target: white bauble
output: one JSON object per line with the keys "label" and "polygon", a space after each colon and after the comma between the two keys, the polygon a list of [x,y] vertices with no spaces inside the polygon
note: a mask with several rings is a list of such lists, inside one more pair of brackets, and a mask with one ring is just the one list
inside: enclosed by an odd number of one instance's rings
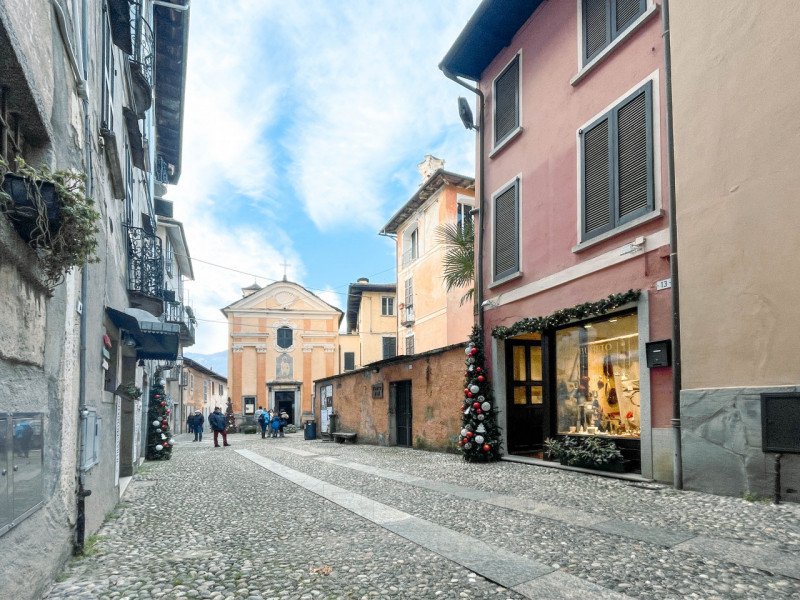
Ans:
{"label": "white bauble", "polygon": [[468,450],[472,447],[472,443],[468,442],[463,445],[463,446],[464,449]]}
{"label": "white bauble", "polygon": [[159,451],[163,450],[163,446],[160,444],[159,444],[155,446],[155,448],[158,452]]}
{"label": "white bauble", "polygon": [[485,412],[487,412],[491,409],[491,405],[488,401],[484,401],[481,405],[481,409]]}
{"label": "white bauble", "polygon": [[465,349],[465,353],[466,355],[470,355],[473,346],[472,345],[468,345]]}
{"label": "white bauble", "polygon": [[482,394],[475,399],[479,402],[484,402],[485,400],[485,398]]}
{"label": "white bauble", "polygon": [[477,385],[471,385],[469,388],[470,392],[474,394],[477,394],[480,390],[479,386]]}
{"label": "white bauble", "polygon": [[461,435],[461,437],[465,437],[467,432],[466,428],[463,428],[460,433]]}
{"label": "white bauble", "polygon": [[155,427],[159,427],[161,423],[158,420],[154,420],[152,423],[153,426]]}
{"label": "white bauble", "polygon": [[483,421],[485,417],[483,414],[479,414],[478,416],[477,414],[477,418],[479,421]]}
{"label": "white bauble", "polygon": [[159,382],[160,385],[163,386],[166,384],[166,380],[164,379],[160,379]]}
{"label": "white bauble", "polygon": [[170,438],[169,441],[170,444],[174,444],[174,440],[175,442],[174,438]]}
{"label": "white bauble", "polygon": [[480,435],[478,435],[474,437],[475,443],[479,445],[483,444],[484,440],[484,437]]}

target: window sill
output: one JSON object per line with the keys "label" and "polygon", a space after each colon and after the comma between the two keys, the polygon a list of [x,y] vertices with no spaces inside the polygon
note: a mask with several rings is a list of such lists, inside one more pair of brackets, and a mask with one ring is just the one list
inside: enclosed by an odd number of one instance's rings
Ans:
{"label": "window sill", "polygon": [[500,152],[523,132],[525,130],[520,126],[513,131],[496,146],[492,149],[488,156],[490,159]]}
{"label": "window sill", "polygon": [[575,86],[581,81],[599,64],[620,45],[631,36],[642,26],[650,20],[650,18],[658,12],[659,8],[658,4],[653,3],[647,8],[643,14],[596,56],[579,70],[577,74],[570,80],[570,85]]}
{"label": "window sill", "polygon": [[490,289],[501,286],[506,283],[515,279],[521,278],[523,275],[523,271],[518,271],[493,282],[487,286],[489,290]]}
{"label": "window sill", "polygon": [[663,210],[655,210],[622,225],[616,228],[580,243],[572,248],[572,253],[579,253],[598,244],[641,225],[662,217],[666,214]]}

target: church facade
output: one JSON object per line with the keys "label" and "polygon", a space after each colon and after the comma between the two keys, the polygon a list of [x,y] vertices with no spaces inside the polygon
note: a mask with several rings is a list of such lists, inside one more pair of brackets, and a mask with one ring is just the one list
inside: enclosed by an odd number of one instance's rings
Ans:
{"label": "church facade", "polygon": [[286,410],[293,424],[300,425],[304,419],[313,419],[313,381],[339,373],[339,357],[338,331],[343,315],[342,311],[328,304],[299,284],[285,280],[272,283],[262,288],[255,284],[241,290],[244,297],[221,310],[228,320],[229,335],[228,350],[228,386],[233,409],[238,421],[251,419],[258,407]]}

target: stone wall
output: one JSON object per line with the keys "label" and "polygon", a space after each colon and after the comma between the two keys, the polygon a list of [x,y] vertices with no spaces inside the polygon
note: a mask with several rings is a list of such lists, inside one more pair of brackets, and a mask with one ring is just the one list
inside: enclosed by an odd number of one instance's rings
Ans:
{"label": "stone wall", "polygon": [[[320,412],[320,385],[333,385],[333,405],[336,416],[336,430],[357,432],[359,442],[393,446],[395,439],[393,428],[392,383],[411,380],[412,410],[412,446],[419,449],[446,450],[455,448],[460,422],[464,377],[464,355],[462,345],[432,351],[412,357],[403,356],[378,362],[366,368],[315,382],[315,417],[319,424]],[[372,399],[372,385],[383,384],[383,398]]]}
{"label": "stone wall", "polygon": [[[685,488],[732,496],[754,495],[768,497],[774,493],[774,454],[765,454],[762,450],[761,393],[800,392],[800,387],[788,387],[726,388],[683,390],[681,394],[682,455]],[[785,500],[800,501],[800,455],[784,454],[782,459],[781,492]]]}

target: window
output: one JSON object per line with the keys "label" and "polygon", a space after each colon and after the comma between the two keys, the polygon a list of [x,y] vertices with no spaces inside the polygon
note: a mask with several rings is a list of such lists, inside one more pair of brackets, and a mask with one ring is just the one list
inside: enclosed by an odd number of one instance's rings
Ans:
{"label": "window", "polygon": [[513,183],[499,193],[494,196],[494,282],[519,271],[519,179],[516,179]]}
{"label": "window", "polygon": [[293,334],[292,330],[288,327],[282,327],[277,330],[277,345],[281,348],[288,348],[292,346],[293,340]]}
{"label": "window", "polygon": [[405,337],[405,350],[406,355],[414,355],[414,334]]}
{"label": "window", "polygon": [[101,427],[102,420],[97,415],[96,409],[92,408],[86,408],[81,418],[82,435],[83,445],[81,455],[81,469],[85,471],[99,463],[100,451]]}
{"label": "window", "polygon": [[518,54],[499,76],[495,79],[493,88],[494,94],[494,146],[497,146],[519,128],[520,122],[519,73],[519,56]]}
{"label": "window", "polygon": [[222,396],[223,394],[223,385],[224,384],[220,383],[218,385],[218,395]]}
{"label": "window", "polygon": [[172,244],[170,239],[167,236],[166,243],[165,268],[166,274],[171,278],[173,274],[173,263],[174,253]]}
{"label": "window", "polygon": [[582,239],[588,239],[615,228],[654,209],[653,143],[652,120],[652,83],[648,82],[610,111],[599,118],[581,132],[582,172]]}
{"label": "window", "polygon": [[43,477],[43,416],[39,413],[0,413],[0,464],[2,471],[0,478],[0,535],[20,522],[41,506],[44,498]]}
{"label": "window", "polygon": [[344,352],[344,371],[351,371],[355,369],[355,352]]}
{"label": "window", "polygon": [[583,0],[582,6],[583,61],[587,63],[596,56],[641,15],[645,12],[647,0]]}
{"label": "window", "polygon": [[404,322],[409,323],[414,322],[413,297],[413,280],[410,278],[405,281],[405,291]]}
{"label": "window", "polygon": [[382,316],[394,316],[394,297],[389,297],[385,296],[381,298],[382,310]]}
{"label": "window", "polygon": [[418,238],[419,236],[419,232],[417,228],[410,234],[410,248],[409,246],[410,254],[410,258],[412,261],[417,259],[419,256],[419,242]]}
{"label": "window", "polygon": [[396,337],[382,337],[382,359],[392,358],[396,356]]}
{"label": "window", "polygon": [[472,223],[472,216],[469,212],[473,209],[470,205],[458,202],[457,205],[457,227],[460,232],[463,229],[464,223]]}
{"label": "window", "polygon": [[113,131],[114,129],[113,115],[115,67],[114,61],[112,37],[107,4],[105,2],[103,7],[102,44],[102,77],[103,79],[101,89],[101,128]]}

